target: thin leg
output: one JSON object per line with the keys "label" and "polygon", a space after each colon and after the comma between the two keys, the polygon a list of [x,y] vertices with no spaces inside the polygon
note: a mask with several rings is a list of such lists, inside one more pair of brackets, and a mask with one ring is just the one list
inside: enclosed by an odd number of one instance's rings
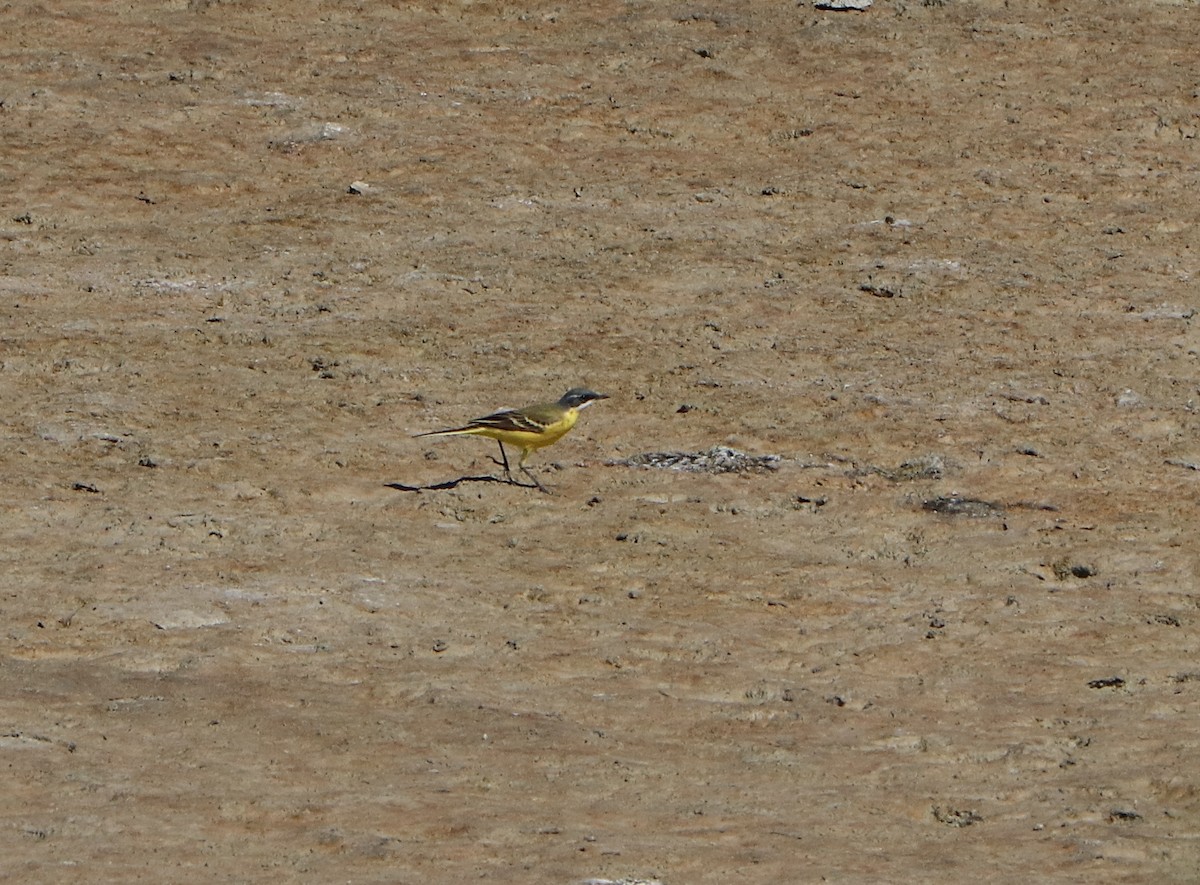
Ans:
{"label": "thin leg", "polygon": [[540,491],[547,494],[551,494],[550,490],[545,487],[537,478],[534,474],[524,467],[521,467],[522,472],[527,476]]}
{"label": "thin leg", "polygon": [[512,478],[508,460],[506,454],[503,444],[500,440],[497,440],[501,452],[503,465],[506,478],[511,482]]}
{"label": "thin leg", "polygon": [[519,461],[518,467],[533,483],[542,493],[550,494],[549,490],[538,480],[536,476],[525,467],[525,461],[531,450],[525,448]]}

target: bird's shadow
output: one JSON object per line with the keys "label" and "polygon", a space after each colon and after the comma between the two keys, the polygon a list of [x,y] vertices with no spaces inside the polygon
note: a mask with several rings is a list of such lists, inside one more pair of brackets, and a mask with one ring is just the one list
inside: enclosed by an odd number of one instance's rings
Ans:
{"label": "bird's shadow", "polygon": [[472,476],[463,476],[453,479],[425,485],[412,485],[396,482],[384,483],[385,487],[408,492],[416,492],[453,489],[465,483],[493,483],[516,486],[522,488],[538,488],[532,484],[522,483],[515,480],[489,475],[476,475]]}

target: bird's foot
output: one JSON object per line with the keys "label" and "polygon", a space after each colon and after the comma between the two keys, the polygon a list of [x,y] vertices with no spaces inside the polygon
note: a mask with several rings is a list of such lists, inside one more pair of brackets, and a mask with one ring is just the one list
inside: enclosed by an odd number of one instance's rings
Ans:
{"label": "bird's foot", "polygon": [[532,482],[532,486],[520,483],[514,483],[526,488],[535,487],[540,491],[546,494],[554,494],[540,482],[535,475],[530,472],[527,468],[522,467],[521,470]]}

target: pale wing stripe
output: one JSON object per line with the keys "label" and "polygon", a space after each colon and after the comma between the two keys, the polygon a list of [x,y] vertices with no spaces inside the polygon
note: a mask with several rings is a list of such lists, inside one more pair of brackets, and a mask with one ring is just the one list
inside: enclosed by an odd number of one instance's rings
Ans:
{"label": "pale wing stripe", "polygon": [[504,431],[527,432],[538,433],[544,430],[546,426],[515,410],[495,413],[472,421],[470,426],[485,427]]}

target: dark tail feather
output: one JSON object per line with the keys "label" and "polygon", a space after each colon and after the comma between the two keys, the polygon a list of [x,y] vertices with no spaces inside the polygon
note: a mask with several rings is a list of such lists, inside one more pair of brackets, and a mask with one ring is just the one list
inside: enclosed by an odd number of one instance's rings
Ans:
{"label": "dark tail feather", "polygon": [[450,435],[462,433],[471,429],[470,425],[463,427],[443,430],[424,432],[412,435],[414,438],[438,435]]}

